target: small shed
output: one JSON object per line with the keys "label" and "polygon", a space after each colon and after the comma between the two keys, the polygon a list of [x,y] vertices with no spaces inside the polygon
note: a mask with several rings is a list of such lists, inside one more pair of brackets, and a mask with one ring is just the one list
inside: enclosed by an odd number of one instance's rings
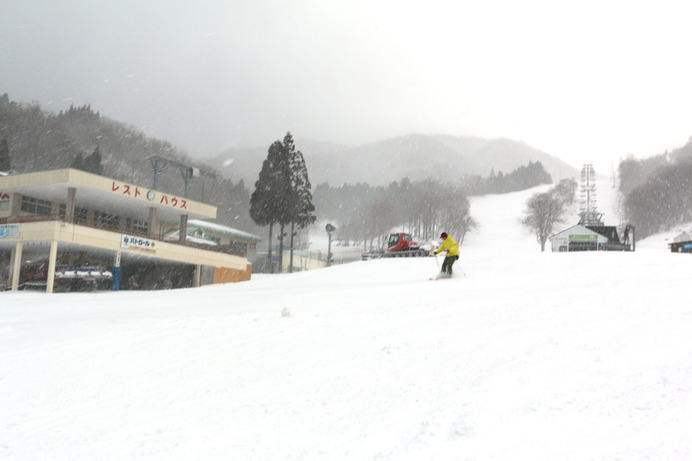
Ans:
{"label": "small shed", "polygon": [[550,238],[552,250],[554,252],[583,251],[595,251],[604,246],[608,242],[608,238],[582,225],[578,224],[564,230]]}
{"label": "small shed", "polygon": [[669,245],[671,249],[671,252],[676,253],[692,253],[692,240],[688,241],[675,242],[670,244]]}

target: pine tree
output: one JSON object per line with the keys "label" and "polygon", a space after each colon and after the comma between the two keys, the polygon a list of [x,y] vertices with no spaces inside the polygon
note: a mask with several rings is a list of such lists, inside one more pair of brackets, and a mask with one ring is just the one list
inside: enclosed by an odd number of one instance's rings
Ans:
{"label": "pine tree", "polygon": [[11,169],[11,164],[9,152],[9,148],[8,143],[6,138],[3,138],[0,142],[0,171],[5,172],[9,172]]}
{"label": "pine tree", "polygon": [[269,225],[269,250],[268,257],[271,262],[273,225],[278,223],[280,227],[279,236],[279,271],[283,268],[284,231],[287,225],[291,227],[290,244],[292,258],[294,230],[296,226],[301,229],[307,226],[315,221],[314,208],[306,166],[302,153],[296,149],[291,133],[287,132],[282,142],[277,140],[270,146],[267,158],[264,162],[250,200],[250,214],[254,222],[259,225]]}
{"label": "pine tree", "polygon": [[99,175],[103,175],[103,170],[102,159],[98,144],[93,153],[88,156],[85,159],[82,154],[78,153],[76,157],[73,160],[70,166],[73,168],[81,170],[87,172]]}
{"label": "pine tree", "polygon": [[70,166],[75,169],[82,170],[84,170],[85,166],[84,165],[84,159],[82,154],[78,153],[76,157],[73,160]]}
{"label": "pine tree", "polygon": [[103,170],[102,159],[99,146],[97,145],[93,153],[87,157],[84,161],[84,169],[85,171],[99,175],[103,175]]}
{"label": "pine tree", "polygon": [[296,201],[294,183],[293,185],[292,157],[295,153],[295,148],[292,137],[289,131],[286,135],[282,144],[280,161],[278,166],[281,176],[280,186],[283,205],[279,213],[278,221],[280,226],[279,241],[279,253],[278,257],[279,267],[279,272],[283,272],[283,256],[285,232],[285,226],[292,222]]}
{"label": "pine tree", "polygon": [[293,263],[294,237],[296,236],[295,227],[302,229],[315,222],[316,216],[314,215],[315,207],[312,200],[311,185],[309,179],[304,157],[301,151],[295,149],[291,135],[288,132],[284,140],[284,144],[288,149],[290,160],[290,166],[292,177],[292,193],[293,197],[292,202],[291,216],[290,253],[290,270],[292,273]]}
{"label": "pine tree", "polygon": [[268,256],[271,274],[273,273],[272,256],[272,233],[274,224],[279,223],[283,225],[288,222],[286,218],[286,210],[290,196],[290,182],[291,176],[283,143],[277,140],[269,148],[267,157],[264,161],[258,179],[255,184],[255,189],[251,195],[250,202],[250,216],[256,224],[263,226],[269,225]]}

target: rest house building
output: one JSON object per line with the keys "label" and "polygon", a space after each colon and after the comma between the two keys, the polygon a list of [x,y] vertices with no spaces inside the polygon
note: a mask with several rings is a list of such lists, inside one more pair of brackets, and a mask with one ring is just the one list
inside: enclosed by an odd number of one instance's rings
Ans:
{"label": "rest house building", "polygon": [[[84,289],[153,289],[197,287],[202,285],[250,280],[252,267],[248,262],[248,252],[254,250],[258,237],[245,233],[225,244],[206,244],[189,239],[188,220],[212,220],[216,218],[217,207],[179,196],[69,168],[56,170],[4,176],[0,176],[0,289],[39,288],[48,293]],[[177,227],[179,238],[175,240],[163,236]]]}

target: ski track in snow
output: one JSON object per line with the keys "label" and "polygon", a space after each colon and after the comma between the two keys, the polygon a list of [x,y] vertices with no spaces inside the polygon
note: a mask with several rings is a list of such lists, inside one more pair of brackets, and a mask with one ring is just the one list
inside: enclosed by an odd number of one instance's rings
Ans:
{"label": "ski track in snow", "polygon": [[[535,239],[517,224],[527,197],[541,189],[472,199],[472,213],[482,226],[464,239],[457,268],[468,274],[430,284],[428,278],[437,271],[433,258],[381,259],[295,274],[256,275],[251,282],[174,291],[73,294],[0,293],[0,459],[7,460],[233,459],[238,460],[344,459],[381,460],[692,459],[692,391],[692,307],[689,302],[691,256],[670,254],[663,241],[640,242],[636,253],[541,254]],[[609,200],[603,209],[607,225],[618,223]],[[599,190],[599,201],[615,192]]]}

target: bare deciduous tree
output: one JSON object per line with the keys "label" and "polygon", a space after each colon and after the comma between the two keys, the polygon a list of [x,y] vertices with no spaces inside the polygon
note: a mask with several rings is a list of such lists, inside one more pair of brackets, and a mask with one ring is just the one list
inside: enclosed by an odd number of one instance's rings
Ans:
{"label": "bare deciduous tree", "polygon": [[572,179],[567,179],[562,181],[556,186],[547,192],[535,194],[528,199],[524,216],[521,221],[522,224],[534,232],[538,242],[541,246],[541,251],[545,251],[545,244],[549,237],[553,234],[556,225],[565,222],[564,217],[569,205],[573,202],[576,189],[576,182]]}

